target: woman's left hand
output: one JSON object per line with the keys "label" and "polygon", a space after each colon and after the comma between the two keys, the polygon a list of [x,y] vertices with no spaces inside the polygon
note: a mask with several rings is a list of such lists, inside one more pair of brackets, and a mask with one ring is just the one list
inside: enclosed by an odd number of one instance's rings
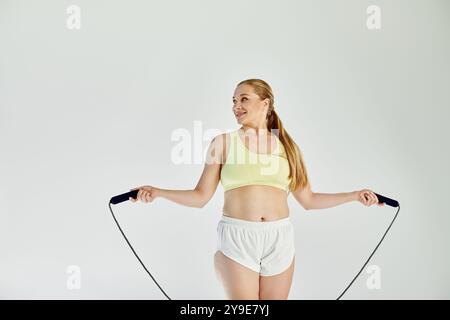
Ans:
{"label": "woman's left hand", "polygon": [[376,204],[379,206],[384,206],[384,203],[380,203],[379,204],[378,199],[374,192],[368,189],[363,189],[359,191],[357,191],[357,200],[366,206],[370,206],[374,204]]}

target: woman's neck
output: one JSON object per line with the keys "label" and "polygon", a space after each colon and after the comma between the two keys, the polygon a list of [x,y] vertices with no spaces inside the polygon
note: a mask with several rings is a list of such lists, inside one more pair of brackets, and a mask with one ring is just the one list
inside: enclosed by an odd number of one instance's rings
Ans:
{"label": "woman's neck", "polygon": [[256,127],[246,125],[242,125],[241,129],[247,134],[250,133],[255,133],[259,136],[265,135],[269,135],[270,133],[267,127],[268,126],[260,127],[254,126]]}

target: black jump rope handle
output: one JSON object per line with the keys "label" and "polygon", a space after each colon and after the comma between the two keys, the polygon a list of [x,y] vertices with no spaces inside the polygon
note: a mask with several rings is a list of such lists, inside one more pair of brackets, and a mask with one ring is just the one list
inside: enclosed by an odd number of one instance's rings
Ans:
{"label": "black jump rope handle", "polygon": [[377,196],[379,203],[384,203],[392,207],[398,207],[399,205],[398,201],[383,196],[376,193],[374,194]]}
{"label": "black jump rope handle", "polygon": [[110,199],[110,203],[115,204],[122,203],[120,202],[128,201],[130,197],[135,198],[136,200],[139,189],[135,189],[137,190],[128,191],[130,192],[125,193],[115,196]]}

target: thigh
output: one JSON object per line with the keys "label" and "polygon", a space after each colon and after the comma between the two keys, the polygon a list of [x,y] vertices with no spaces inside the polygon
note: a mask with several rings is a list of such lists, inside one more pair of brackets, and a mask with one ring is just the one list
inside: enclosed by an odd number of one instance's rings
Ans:
{"label": "thigh", "polygon": [[214,258],[214,263],[217,277],[222,283],[228,299],[245,300],[259,300],[259,273],[252,270],[246,267],[224,255],[221,251],[216,251]]}
{"label": "thigh", "polygon": [[295,255],[290,266],[288,269],[279,274],[271,276],[260,276],[259,281],[259,300],[284,300],[288,298],[292,282],[294,272],[295,268]]}
{"label": "thigh", "polygon": [[260,274],[263,276],[272,276],[280,274],[286,271],[291,265],[295,256],[294,231],[292,224],[288,224],[270,231],[267,234],[263,255],[261,259],[261,267]]}

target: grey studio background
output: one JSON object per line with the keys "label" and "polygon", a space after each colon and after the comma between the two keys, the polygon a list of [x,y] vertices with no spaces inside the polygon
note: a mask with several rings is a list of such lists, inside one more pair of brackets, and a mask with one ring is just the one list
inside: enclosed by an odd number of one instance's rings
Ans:
{"label": "grey studio background", "polygon": [[[302,150],[314,192],[328,193],[347,192],[367,188],[398,200],[402,204],[399,216],[369,264],[381,269],[381,289],[369,289],[366,282],[370,275],[364,270],[342,299],[450,299],[449,215],[448,204],[449,153],[448,149],[450,28],[449,15],[450,1],[417,1],[115,1],[0,1],[0,213],[0,298],[11,299],[166,299],[131,252],[109,213],[108,202],[111,197],[142,185],[181,190],[194,188],[203,170],[203,163],[175,164],[170,153],[178,142],[171,138],[176,130],[184,129],[194,135],[194,127],[200,124],[202,134],[212,129],[222,133],[239,127],[231,111],[231,99],[237,82],[251,77],[265,79],[275,91],[275,107],[286,128]],[[222,213],[223,191],[220,183],[214,196],[204,208],[188,208],[159,197],[151,204],[126,202],[112,207],[122,227],[146,266],[172,299],[225,299],[222,287],[215,277],[213,259],[216,246],[216,227]],[[291,219],[295,227],[296,267],[289,299],[335,299],[350,282],[371,253],[395,214],[394,207],[366,207],[356,202],[322,210],[306,211],[289,195]],[[370,4],[381,9],[381,29],[371,31],[366,24]],[[80,7],[81,29],[67,28],[67,8],[72,5]],[[79,288],[68,285],[77,267]],[[201,151],[205,151],[210,139],[204,137]]]}

